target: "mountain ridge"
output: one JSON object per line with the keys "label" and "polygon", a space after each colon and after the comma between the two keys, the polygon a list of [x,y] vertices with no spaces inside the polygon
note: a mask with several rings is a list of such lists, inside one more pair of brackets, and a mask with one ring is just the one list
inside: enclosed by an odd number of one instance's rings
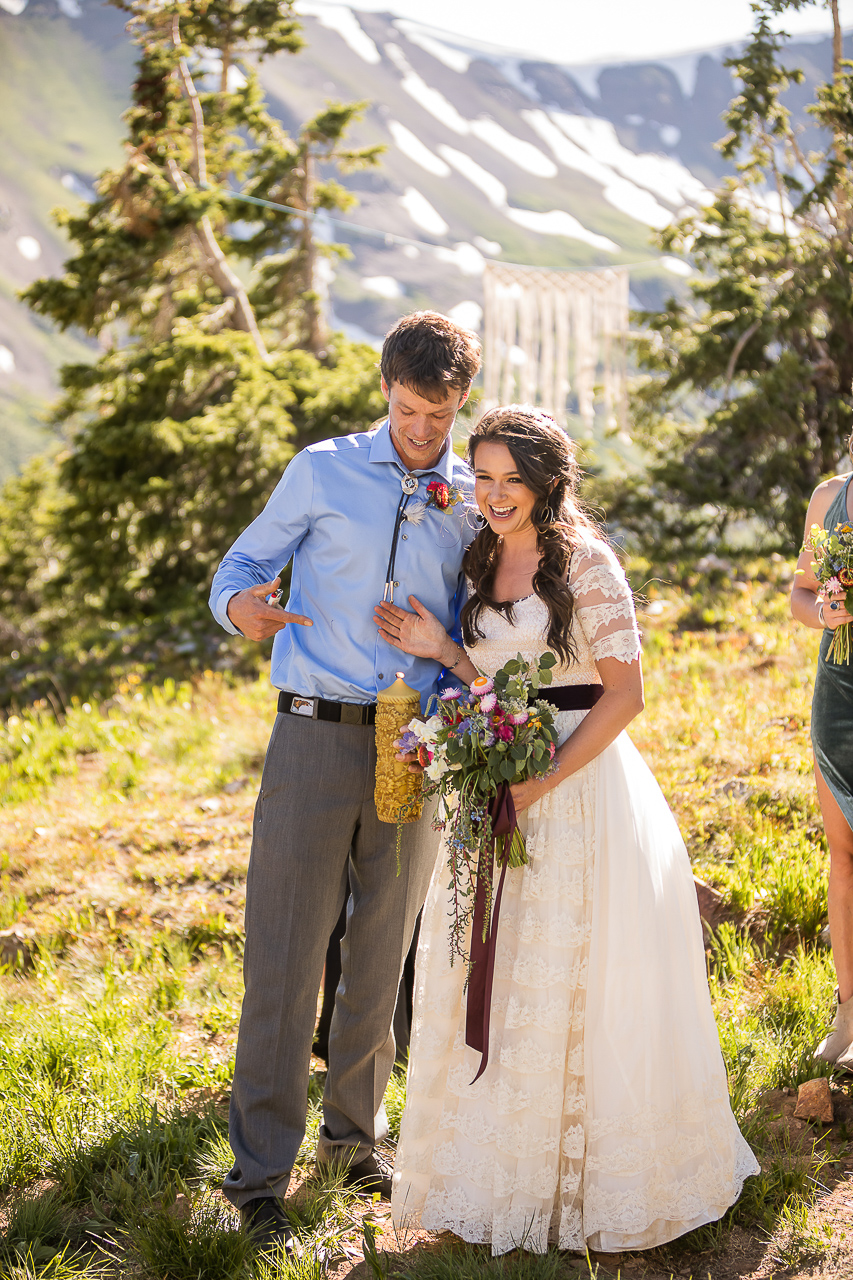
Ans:
{"label": "mountain ridge", "polygon": [[[370,102],[352,137],[355,145],[385,144],[382,168],[344,178],[360,206],[327,227],[328,237],[348,244],[353,257],[337,265],[326,281],[333,323],[352,335],[375,341],[405,311],[432,305],[477,328],[482,308],[481,277],[486,258],[571,269],[629,264],[635,302],[656,306],[690,268],[651,247],[652,230],[707,198],[727,169],[714,144],[723,131],[720,116],[734,93],[730,73],[711,51],[694,51],[680,78],[667,59],[578,68],[478,46],[387,14],[303,2],[299,7],[308,47],[296,57],[279,54],[258,68],[272,109],[291,132],[332,98]],[[0,0],[0,34],[9,71],[0,85],[0,114],[6,139],[0,164],[0,474],[15,471],[28,454],[50,442],[38,410],[55,392],[58,363],[86,357],[92,347],[76,335],[57,335],[15,300],[15,291],[40,275],[58,272],[68,251],[49,219],[50,207],[90,195],[98,172],[120,160],[121,110],[129,100],[134,51],[117,10],[83,0],[32,0],[15,15],[7,10],[21,0]],[[831,65],[829,38],[791,42],[787,54],[805,68],[807,82],[789,92],[790,105],[800,120],[815,80]]]}

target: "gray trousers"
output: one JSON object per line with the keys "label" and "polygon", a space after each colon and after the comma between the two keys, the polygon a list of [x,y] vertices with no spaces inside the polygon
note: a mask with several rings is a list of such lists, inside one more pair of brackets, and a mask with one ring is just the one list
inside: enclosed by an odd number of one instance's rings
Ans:
{"label": "gray trousers", "polygon": [[396,875],[395,826],[378,821],[374,804],[375,738],[373,727],[338,724],[279,713],[269,743],[255,815],[246,902],[245,986],[230,1107],[230,1140],[236,1161],[223,1186],[224,1194],[238,1207],[255,1197],[284,1195],[305,1128],[310,1057],[318,994],[329,936],[342,909],[348,877],[352,895],[342,947],[342,972],[330,1032],[329,1057],[318,1151],[320,1161],[343,1157],[359,1163],[388,1134],[382,1099],[396,1055],[392,1024],[403,965],[436,859],[439,837],[430,827],[431,808],[420,821],[402,827],[401,874]]}

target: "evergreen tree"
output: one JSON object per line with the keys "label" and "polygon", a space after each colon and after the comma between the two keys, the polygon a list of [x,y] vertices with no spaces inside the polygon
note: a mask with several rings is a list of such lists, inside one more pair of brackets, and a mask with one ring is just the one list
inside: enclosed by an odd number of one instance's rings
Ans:
{"label": "evergreen tree", "polygon": [[[211,630],[205,595],[215,565],[235,535],[254,517],[295,450],[308,440],[364,428],[382,413],[373,350],[326,334],[321,320],[316,273],[311,217],[318,208],[347,208],[351,196],[317,165],[374,165],[378,149],[346,150],[343,135],[361,106],[330,104],[292,140],[267,110],[252,62],[281,50],[296,52],[301,44],[290,0],[118,0],[128,13],[140,51],[123,166],[99,179],[97,198],[78,215],[58,214],[75,249],[62,278],[38,280],[23,296],[35,310],[63,327],[75,326],[100,340],[103,353],[92,363],[63,367],[63,397],[54,415],[68,443],[53,467],[39,460],[9,487],[0,504],[0,615],[17,634],[54,641],[74,627],[120,629],[126,636],[153,617],[171,629]],[[247,205],[235,194],[241,190],[306,210],[307,215]]]}
{"label": "evergreen tree", "polygon": [[800,537],[806,505],[816,483],[839,466],[853,423],[853,266],[850,163],[853,158],[853,78],[843,58],[837,0],[831,0],[834,34],[832,78],[819,86],[810,110],[827,145],[807,155],[783,99],[786,88],[803,74],[779,62],[787,37],[772,30],[776,14],[807,7],[812,0],[755,0],[755,30],[743,53],[729,62],[743,86],[725,117],[731,131],[719,146],[740,173],[726,184],[712,205],[661,233],[661,248],[691,257],[700,273],[691,281],[689,302],[670,301],[662,312],[643,315],[647,330],[640,342],[641,364],[650,375],[635,395],[636,432],[653,457],[649,472],[615,499],[612,513],[657,542],[668,537],[683,543],[721,537],[732,517],[756,517],[769,545],[789,546]]}

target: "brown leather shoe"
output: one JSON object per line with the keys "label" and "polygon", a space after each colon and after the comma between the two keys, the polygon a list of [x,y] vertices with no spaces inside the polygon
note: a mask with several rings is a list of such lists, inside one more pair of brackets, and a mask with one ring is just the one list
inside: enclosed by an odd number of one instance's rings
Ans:
{"label": "brown leather shoe", "polygon": [[361,1195],[374,1195],[377,1191],[382,1199],[390,1201],[393,1167],[375,1151],[356,1164],[347,1164],[345,1160],[317,1161],[315,1165],[315,1173],[322,1178],[335,1178],[343,1188],[351,1189]]}

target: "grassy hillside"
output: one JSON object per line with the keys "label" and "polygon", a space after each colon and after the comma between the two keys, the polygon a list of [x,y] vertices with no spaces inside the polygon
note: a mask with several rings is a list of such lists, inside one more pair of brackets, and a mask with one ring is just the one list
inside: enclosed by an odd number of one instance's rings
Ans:
{"label": "grassy hillside", "polygon": [[[108,704],[74,704],[59,725],[45,707],[9,719],[0,732],[0,938],[6,969],[0,980],[0,1215],[4,1222],[0,1275],[6,1280],[105,1275],[167,1280],[249,1276],[245,1245],[217,1188],[228,1165],[226,1107],[241,994],[242,915],[253,803],[274,703],[266,680],[237,684],[210,672],[192,684],[146,688],[131,674]],[[648,709],[630,730],[676,812],[704,891],[711,987],[735,1110],[763,1165],[722,1225],[704,1228],[664,1251],[592,1258],[593,1275],[668,1280],[673,1274],[723,1280],[756,1276],[850,1275],[853,1244],[842,1232],[852,1162],[853,1096],[848,1077],[832,1082],[836,1123],[815,1126],[793,1116],[797,1085],[825,1071],[810,1056],[830,1011],[834,975],[823,941],[827,858],[814,794],[807,727],[817,636],[792,625],[787,615],[787,565],[750,565],[741,582],[688,578],[675,585],[649,587],[644,617]],[[307,1132],[288,1206],[305,1248],[297,1269],[260,1268],[255,1275],[320,1280],[322,1273],[443,1279],[576,1280],[591,1273],[577,1258],[554,1254],[492,1266],[483,1250],[391,1228],[386,1206],[358,1205],[332,1189],[306,1185],[319,1117],[322,1063],[314,1062]],[[404,1078],[395,1075],[386,1101],[395,1134],[404,1096]],[[377,1233],[380,1254],[371,1265],[362,1262],[365,1234]]]}

